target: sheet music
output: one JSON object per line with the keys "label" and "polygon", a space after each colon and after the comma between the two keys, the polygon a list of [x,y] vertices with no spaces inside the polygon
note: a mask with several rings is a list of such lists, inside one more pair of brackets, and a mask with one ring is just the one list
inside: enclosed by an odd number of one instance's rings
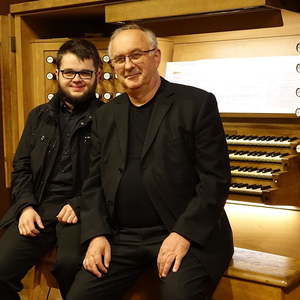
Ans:
{"label": "sheet music", "polygon": [[175,62],[171,62],[167,63],[166,74],[166,79],[172,82],[180,83],[201,88],[210,92],[214,93],[217,99],[220,112],[229,113],[295,113],[296,109],[300,107],[300,97],[296,96],[296,91],[300,86],[300,73],[296,71],[296,67],[300,62],[300,56],[275,56],[271,57],[232,58],[214,59],[208,59],[195,61]]}

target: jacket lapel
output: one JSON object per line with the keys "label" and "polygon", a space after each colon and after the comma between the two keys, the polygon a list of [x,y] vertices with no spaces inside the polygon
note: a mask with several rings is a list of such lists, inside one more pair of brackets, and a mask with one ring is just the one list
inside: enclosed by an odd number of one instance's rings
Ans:
{"label": "jacket lapel", "polygon": [[141,160],[144,158],[147,152],[151,146],[160,126],[163,119],[172,105],[174,100],[171,96],[173,92],[168,88],[170,84],[166,81],[162,79],[162,85],[156,96],[156,100],[150,120],[147,131],[143,147],[141,158]]}
{"label": "jacket lapel", "polygon": [[114,117],[116,124],[120,146],[122,154],[123,162],[127,161],[126,160],[127,154],[128,132],[128,123],[129,105],[127,97],[127,95],[123,94],[125,95],[120,96],[120,99],[116,99],[114,107]]}

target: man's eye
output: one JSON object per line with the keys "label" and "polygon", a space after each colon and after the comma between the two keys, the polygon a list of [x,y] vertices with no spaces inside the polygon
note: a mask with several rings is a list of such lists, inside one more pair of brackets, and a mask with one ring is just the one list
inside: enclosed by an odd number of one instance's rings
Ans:
{"label": "man's eye", "polygon": [[80,74],[81,76],[85,77],[89,77],[93,74],[92,73],[91,71],[81,71]]}
{"label": "man's eye", "polygon": [[143,54],[138,52],[136,53],[132,53],[134,54],[130,55],[131,58],[135,60],[139,59]]}
{"label": "man's eye", "polygon": [[125,61],[125,57],[116,57],[115,60],[116,63],[123,63]]}
{"label": "man's eye", "polygon": [[64,75],[68,76],[72,76],[76,73],[73,71],[64,71]]}

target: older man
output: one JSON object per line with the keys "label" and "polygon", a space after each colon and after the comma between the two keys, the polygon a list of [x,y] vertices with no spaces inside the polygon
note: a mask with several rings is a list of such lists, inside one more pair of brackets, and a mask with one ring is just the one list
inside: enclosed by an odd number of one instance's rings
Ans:
{"label": "older man", "polygon": [[171,300],[194,300],[209,299],[232,256],[233,250],[231,229],[224,208],[230,181],[229,161],[224,133],[215,98],[212,94],[196,88],[171,83],[161,78],[157,70],[161,56],[154,33],[136,25],[128,25],[117,29],[112,36],[109,47],[109,52],[115,72],[126,92],[107,105],[97,113],[93,127],[93,138],[90,174],[84,185],[82,203],[82,242],[88,246],[83,264],[84,269],[79,272],[68,296],[67,300],[100,299],[119,299],[141,273],[148,267],[157,265],[161,285],[160,298]]}

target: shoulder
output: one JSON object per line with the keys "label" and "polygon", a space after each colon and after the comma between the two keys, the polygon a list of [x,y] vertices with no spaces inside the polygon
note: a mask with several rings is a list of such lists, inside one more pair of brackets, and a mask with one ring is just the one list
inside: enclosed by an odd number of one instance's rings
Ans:
{"label": "shoulder", "polygon": [[192,86],[177,83],[173,83],[163,79],[163,93],[169,94],[171,97],[175,98],[177,103],[185,105],[186,105],[188,101],[190,105],[191,104],[195,103],[197,105],[201,105],[207,103],[215,104],[216,102],[216,98],[214,94],[203,89]]}
{"label": "shoulder", "polygon": [[28,117],[28,119],[32,119],[41,117],[42,115],[46,113],[47,115],[50,110],[49,103],[45,103],[47,104],[42,104],[37,106],[30,111]]}

